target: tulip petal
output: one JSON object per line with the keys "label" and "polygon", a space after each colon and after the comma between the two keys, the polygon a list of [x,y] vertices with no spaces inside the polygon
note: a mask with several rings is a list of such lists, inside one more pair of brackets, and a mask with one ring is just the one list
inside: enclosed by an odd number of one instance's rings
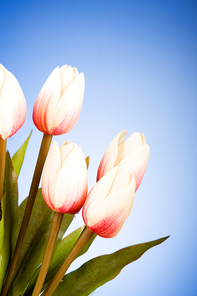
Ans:
{"label": "tulip petal", "polygon": [[122,160],[119,166],[119,170],[127,170],[135,174],[136,183],[136,187],[135,191],[137,191],[142,179],[145,172],[149,157],[150,153],[150,148],[148,144],[143,144],[145,145],[142,145],[131,152]]}
{"label": "tulip petal", "polygon": [[6,68],[1,64],[0,65],[0,93],[1,95],[1,90],[2,90],[5,79],[6,76],[8,72]]}
{"label": "tulip petal", "polygon": [[56,183],[54,204],[56,208],[56,211],[65,213],[65,212],[74,214],[79,211],[83,204],[85,200],[87,193],[87,172],[85,158],[80,147],[74,149],[72,153],[68,156],[61,169]]}
{"label": "tulip petal", "polygon": [[87,211],[89,212],[94,211],[95,207],[97,207],[98,204],[107,196],[109,192],[114,179],[118,169],[118,167],[115,167],[102,177],[95,185],[89,193],[85,204],[87,206],[83,207],[83,215],[85,220],[87,219],[84,217],[88,216]]}
{"label": "tulip petal", "polygon": [[77,145],[74,144],[67,140],[67,142],[66,140],[60,148],[61,158],[61,165],[62,167],[64,163],[68,157],[77,146]]}
{"label": "tulip petal", "polygon": [[57,142],[54,142],[49,151],[49,153],[46,160],[43,172],[42,185],[42,191],[43,197],[48,206],[53,210],[55,209],[54,204],[55,187],[57,180],[58,175],[61,168],[61,157],[59,149]]}
{"label": "tulip petal", "polygon": [[71,66],[66,67],[64,66],[60,68],[60,80],[61,88],[60,97],[62,97],[76,77],[78,73],[77,74],[76,68],[72,68]]}
{"label": "tulip petal", "polygon": [[104,176],[107,172],[113,168],[117,157],[118,151],[118,146],[124,141],[127,131],[121,131],[112,141],[108,147],[100,163],[97,174],[97,181]]}
{"label": "tulip petal", "polygon": [[115,162],[114,165],[115,166],[119,164],[129,153],[138,147],[144,144],[143,141],[144,141],[144,137],[143,134],[137,133],[139,132],[135,132],[123,142],[119,144],[118,149],[117,157]]}
{"label": "tulip petal", "polygon": [[128,184],[129,184],[131,178],[130,174],[131,176],[130,172],[126,171],[117,171],[115,178],[113,181],[112,185],[111,183],[110,192],[109,190],[108,195],[113,193],[115,191],[122,187],[127,185]]}
{"label": "tulip petal", "polygon": [[[129,215],[133,204],[134,198],[135,185],[135,181],[134,176],[130,181],[130,183],[120,188],[112,193],[108,196],[101,202],[97,206],[94,211],[90,211],[88,214],[88,218],[87,225],[90,229],[92,231],[103,237],[109,237],[107,238],[113,237],[117,235],[121,229],[125,221]],[[127,173],[132,175],[129,172]]]}
{"label": "tulip petal", "polygon": [[24,123],[26,116],[26,103],[24,95],[22,90],[17,80],[14,75],[10,72],[7,71],[7,73],[6,78],[1,91],[0,110],[0,133],[2,137],[2,138],[6,139],[14,134]]}
{"label": "tulip petal", "polygon": [[59,102],[54,114],[53,123],[54,131],[53,129],[53,134],[63,134],[68,132],[73,128],[77,121],[79,117],[81,110],[83,101],[85,82],[83,73],[80,73],[71,84],[66,91]]}
{"label": "tulip petal", "polygon": [[60,72],[58,67],[53,70],[53,71],[48,78],[41,90],[34,105],[33,114],[33,119],[34,123],[39,130],[43,132],[45,132],[51,134],[51,130],[52,126],[54,110],[56,107],[59,101],[60,97]]}

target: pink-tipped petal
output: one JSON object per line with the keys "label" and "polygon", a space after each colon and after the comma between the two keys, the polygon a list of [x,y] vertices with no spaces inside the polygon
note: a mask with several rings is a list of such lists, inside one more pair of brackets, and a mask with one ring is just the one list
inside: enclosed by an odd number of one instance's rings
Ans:
{"label": "pink-tipped petal", "polygon": [[69,132],[74,126],[79,118],[82,106],[84,93],[85,82],[83,73],[80,73],[71,84],[66,91],[59,102],[54,114],[53,123],[53,133],[56,134],[63,134]]}
{"label": "pink-tipped petal", "polygon": [[[83,209],[83,218],[86,224],[90,229],[90,230],[103,237],[110,238],[116,236],[119,232],[128,216],[131,210],[134,201],[135,181],[134,176],[128,172],[118,172],[116,177],[113,182],[118,183],[114,188],[110,190],[109,195],[104,198],[97,200],[97,204],[94,202],[94,207],[90,208],[89,204],[86,202]],[[121,187],[121,181],[125,178],[124,183]],[[119,188],[116,191],[115,187]],[[105,176],[100,180],[102,181]],[[96,190],[96,184],[95,187]]]}
{"label": "pink-tipped petal", "polygon": [[57,180],[61,167],[61,157],[59,149],[57,142],[54,142],[49,151],[49,153],[44,166],[42,184],[42,191],[44,199],[48,206],[53,210],[55,210],[54,204],[55,194],[55,187]]}
{"label": "pink-tipped petal", "polygon": [[118,168],[116,167],[115,167],[106,174],[99,180],[89,193],[86,202],[86,207],[83,208],[84,217],[88,215],[84,212],[88,211],[92,212],[103,199],[107,196],[109,191],[110,191],[111,185],[112,184],[116,174]]}
{"label": "pink-tipped petal", "polygon": [[115,166],[115,162],[118,154],[118,146],[124,141],[127,131],[122,131],[114,138],[108,147],[105,153],[104,154],[99,166],[97,174],[97,181],[98,181],[110,170]]}
{"label": "pink-tipped petal", "polygon": [[60,78],[61,90],[60,97],[62,97],[76,77],[76,73],[75,68],[73,68],[70,66],[66,67],[64,66],[60,68]]}
{"label": "pink-tipped petal", "polygon": [[81,148],[74,144],[69,141],[65,141],[59,149],[57,142],[54,142],[50,150],[44,167],[42,183],[42,190],[43,196],[48,206],[53,210],[57,212],[74,214],[78,212],[81,208],[85,201],[87,194],[87,171],[85,158]]}
{"label": "pink-tipped petal", "polygon": [[64,163],[68,157],[76,147],[77,146],[73,143],[72,143],[68,140],[66,141],[62,144],[60,148],[61,158],[61,163],[64,164]]}
{"label": "pink-tipped petal", "polygon": [[39,94],[34,106],[33,113],[33,120],[37,128],[42,132],[54,135],[58,135],[63,134],[69,132],[73,128],[77,121],[79,117],[81,111],[84,93],[84,74],[82,73],[78,74],[77,69],[70,66],[65,65],[60,68],[58,67],[53,71],[45,83]]}
{"label": "pink-tipped petal", "polygon": [[142,134],[138,133],[139,132],[135,132],[123,142],[119,144],[118,149],[118,154],[114,165],[116,166],[117,165],[132,151],[143,144],[143,138]]}
{"label": "pink-tipped petal", "polygon": [[64,212],[75,213],[79,211],[83,204],[85,200],[87,193],[87,171],[86,167],[85,158],[81,149],[77,147],[72,151],[66,159],[62,167],[57,179],[55,191],[55,198],[54,202],[56,209],[60,212]]}
{"label": "pink-tipped petal", "polygon": [[7,71],[7,72],[3,86],[1,90],[0,109],[0,133],[2,137],[2,138],[6,139],[16,133],[21,127],[23,125],[26,118],[26,103],[24,95],[22,90],[17,80],[12,73]]}
{"label": "pink-tipped petal", "polygon": [[135,191],[137,191],[143,177],[148,161],[150,153],[150,148],[148,144],[144,144],[134,150],[125,157],[121,162],[119,166],[119,169],[122,170],[127,170],[131,172],[132,173],[134,173],[136,181],[136,187]]}
{"label": "pink-tipped petal", "polygon": [[48,78],[41,90],[38,96],[34,106],[33,113],[33,119],[34,123],[39,130],[50,134],[51,132],[53,120],[54,110],[56,107],[60,99],[60,74],[59,69],[58,67],[53,70],[53,71]]}

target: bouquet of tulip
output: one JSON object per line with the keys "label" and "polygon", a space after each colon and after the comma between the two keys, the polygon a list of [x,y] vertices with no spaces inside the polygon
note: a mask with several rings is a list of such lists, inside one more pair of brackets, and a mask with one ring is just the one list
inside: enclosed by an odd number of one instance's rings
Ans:
{"label": "bouquet of tulip", "polygon": [[[33,111],[33,121],[37,128],[43,133],[43,137],[28,197],[18,206],[18,185],[17,181],[23,162],[31,134],[11,158],[6,149],[6,140],[18,131],[25,121],[26,115],[26,103],[21,87],[13,74],[0,65],[0,200],[1,204],[0,225],[0,295],[26,296],[43,294],[43,296],[56,295],[89,295],[100,286],[116,277],[123,267],[137,259],[150,248],[164,242],[168,237],[162,238],[149,242],[127,247],[111,254],[95,258],[87,262],[78,269],[66,275],[66,271],[74,260],[85,253],[98,235],[105,238],[115,237],[120,231],[132,208],[135,193],[141,183],[149,158],[150,149],[143,134],[134,133],[125,140],[126,131],[120,132],[110,143],[99,165],[96,185],[88,192],[87,171],[89,163],[89,158],[84,156],[81,147],[67,140],[60,148],[55,141],[50,148],[53,135],[61,135],[69,132],[77,122],[82,108],[85,81],[83,73],[79,74],[76,68],[64,66],[53,71],[42,88],[35,103]],[[66,236],[65,233],[74,217],[82,208],[83,219],[85,224]],[[42,187],[38,188],[42,176]]]}

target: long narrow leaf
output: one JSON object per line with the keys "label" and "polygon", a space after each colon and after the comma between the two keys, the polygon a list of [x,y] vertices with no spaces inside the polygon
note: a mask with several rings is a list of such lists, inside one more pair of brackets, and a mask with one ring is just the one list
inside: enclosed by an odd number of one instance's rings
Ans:
{"label": "long narrow leaf", "polygon": [[5,178],[5,185],[6,195],[9,201],[9,205],[8,214],[10,226],[10,231],[11,243],[12,253],[13,253],[15,245],[15,236],[18,224],[19,215],[18,202],[18,189],[17,176],[13,167],[11,159],[9,154],[7,151],[6,155],[6,159]]}
{"label": "long narrow leaf", "polygon": [[[77,229],[67,236],[56,245],[49,268],[45,282],[45,285],[51,280],[70,252],[81,234],[85,226],[83,226]],[[39,272],[40,268],[38,268],[34,274],[23,296],[27,296],[32,294],[35,285]],[[88,249],[93,241],[97,235],[93,235],[92,237],[86,245],[78,255],[79,256],[83,255]]]}
{"label": "long narrow leaf", "polygon": [[[49,209],[43,199],[42,194],[40,188],[37,193],[36,199],[34,205],[27,230],[26,233],[19,256],[15,271],[15,276],[18,271],[27,252],[33,242],[37,232],[40,226],[45,219],[49,211]],[[17,239],[25,210],[27,201],[27,197],[21,204],[19,208],[19,216],[18,225],[17,229],[15,233],[15,241]]]}
{"label": "long narrow leaf", "polygon": [[6,207],[5,194],[2,201],[2,219],[0,223],[0,231],[1,231],[3,235],[1,237],[2,241],[0,253],[0,291],[1,291],[3,283],[7,268],[11,252],[11,247],[9,243],[9,235],[6,235],[7,229],[8,228],[6,219],[5,218]]}
{"label": "long narrow leaf", "polygon": [[13,156],[12,159],[13,166],[15,170],[17,177],[18,177],[23,163],[27,147],[28,144],[32,133],[32,132],[31,130],[30,134],[26,140],[23,144],[17,151]]}
{"label": "long narrow leaf", "polygon": [[[46,205],[43,199],[41,191],[39,189],[36,199],[25,238],[18,264],[17,265],[16,274],[15,272],[16,277],[9,295],[21,295],[24,291],[28,283],[36,269],[41,264],[46,247],[48,239],[52,221],[54,212],[49,209]],[[61,240],[66,230],[70,224],[74,216],[72,215],[65,214],[62,221],[59,233],[58,232],[57,243]],[[22,212],[24,207],[25,203],[20,208]]]}
{"label": "long narrow leaf", "polygon": [[165,241],[169,237],[166,237],[153,241],[132,246],[122,249],[112,254],[108,255],[101,256],[93,259],[87,262],[82,266],[78,269],[64,276],[63,280],[58,286],[53,295],[54,296],[68,295],[71,296],[85,296],[89,295],[96,289],[107,282],[115,278],[119,274],[123,267],[132,262],[138,259],[149,249]]}
{"label": "long narrow leaf", "polygon": [[2,219],[0,223],[0,233],[1,231],[0,240],[0,247],[1,245],[0,254],[0,290],[1,290],[7,267],[13,251],[15,234],[17,228],[18,222],[18,190],[17,177],[14,169],[12,165],[11,159],[9,154],[7,151],[6,155],[5,176],[5,193],[2,202]]}

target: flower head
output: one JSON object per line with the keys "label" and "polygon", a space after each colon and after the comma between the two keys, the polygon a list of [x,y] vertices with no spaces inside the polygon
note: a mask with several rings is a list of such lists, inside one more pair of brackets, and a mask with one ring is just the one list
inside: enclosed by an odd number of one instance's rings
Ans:
{"label": "flower head", "polygon": [[14,134],[21,128],[25,121],[26,117],[26,103],[24,95],[22,90],[17,80],[13,74],[7,70],[4,66],[0,64],[0,135],[4,140],[10,137]]}
{"label": "flower head", "polygon": [[140,184],[147,166],[148,161],[150,153],[150,146],[146,143],[146,139],[144,135],[136,132],[131,135],[125,142],[124,140],[126,135],[126,131],[122,131],[114,138],[108,147],[100,163],[97,174],[97,181],[99,180],[108,172],[114,167],[120,164],[120,169],[129,171],[135,175],[136,183],[136,191]]}
{"label": "flower head", "polygon": [[42,191],[43,197],[45,201],[49,208],[57,212],[74,214],[78,212],[81,208],[86,198],[87,194],[87,171],[85,158],[81,148],[74,144],[67,140],[59,149],[57,142],[54,142],[48,154],[44,168],[42,182]]}
{"label": "flower head", "polygon": [[64,134],[70,131],[75,125],[80,115],[81,110],[83,101],[85,82],[83,73],[78,74],[77,69],[70,66],[64,66],[55,68],[45,83],[40,92],[35,103],[33,111],[33,119],[34,123],[39,130],[45,133],[55,135],[59,135]]}
{"label": "flower head", "polygon": [[136,184],[134,175],[128,171],[120,170],[118,166],[116,166],[101,178],[92,189],[88,195],[83,208],[82,213],[84,221],[87,226],[90,230],[98,235],[106,238],[110,238],[116,236],[121,229],[125,221],[129,215],[133,204],[134,198],[135,186]]}

